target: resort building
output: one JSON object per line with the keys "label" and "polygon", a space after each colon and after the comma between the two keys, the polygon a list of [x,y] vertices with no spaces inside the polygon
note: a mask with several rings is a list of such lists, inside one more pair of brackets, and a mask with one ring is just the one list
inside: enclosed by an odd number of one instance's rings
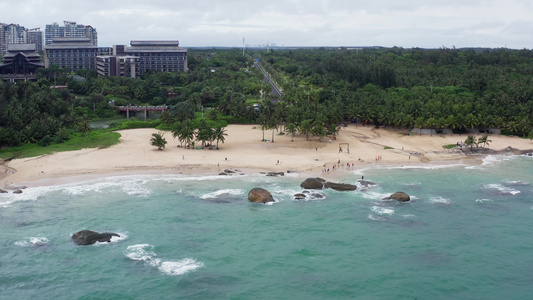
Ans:
{"label": "resort building", "polygon": [[[124,55],[139,57],[139,72],[142,74],[152,71],[169,72],[174,72],[178,71],[185,72],[188,70],[187,63],[187,50],[179,47],[179,41],[130,41],[130,47],[124,49]],[[120,50],[116,46],[114,49]],[[121,55],[118,52],[117,55]]]}
{"label": "resort building", "polygon": [[97,33],[96,29],[89,25],[85,25],[77,24],[76,22],[64,21],[64,26],[60,26],[56,22],[52,24],[47,24],[45,28],[45,46],[52,44],[53,40],[57,38],[62,38],[67,37],[78,38],[82,37],[85,38],[89,38],[92,45],[97,46]]}
{"label": "resort building", "polygon": [[8,47],[8,53],[3,56],[4,61],[0,65],[0,76],[3,80],[16,82],[20,80],[24,81],[36,79],[35,74],[38,68],[44,68],[44,64],[41,60],[40,56],[36,51],[36,44],[10,44]]}
{"label": "resort building", "polygon": [[96,61],[96,69],[99,76],[109,76],[126,77],[137,78],[139,74],[139,65],[140,60],[139,57],[133,56],[112,56],[109,55],[105,56],[97,56]]}
{"label": "resort building", "polygon": [[55,64],[70,71],[74,71],[82,69],[96,70],[96,57],[99,49],[91,42],[90,38],[79,38],[71,37],[69,38],[55,38],[51,44],[45,46],[45,67],[47,68]]}
{"label": "resort building", "polygon": [[166,72],[187,71],[187,50],[180,48],[178,41],[131,41],[131,48],[124,45],[114,45],[111,50],[112,55],[99,55],[97,58],[97,71],[100,76],[111,76],[130,77],[135,78],[142,74],[154,71]]}
{"label": "resort building", "polygon": [[38,28],[31,29],[27,29],[23,26],[16,24],[8,24],[0,23],[0,54],[4,54],[8,53],[8,45],[19,44],[36,44],[36,51],[43,51],[43,38],[42,31]]}

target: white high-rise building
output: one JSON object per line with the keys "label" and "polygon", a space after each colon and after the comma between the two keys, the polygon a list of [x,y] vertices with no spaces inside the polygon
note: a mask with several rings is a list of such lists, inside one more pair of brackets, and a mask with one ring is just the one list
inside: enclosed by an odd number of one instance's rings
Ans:
{"label": "white high-rise building", "polygon": [[47,24],[45,28],[45,45],[49,45],[52,44],[54,38],[74,37],[75,38],[89,38],[91,43],[95,46],[97,46],[97,33],[96,29],[89,25],[85,25],[77,24],[76,22],[64,21],[64,26],[59,26],[59,24],[55,22],[52,24]]}
{"label": "white high-rise building", "polygon": [[21,44],[35,44],[36,51],[40,51],[43,50],[43,42],[42,31],[38,28],[31,29],[27,29],[23,26],[16,24],[8,24],[0,23],[0,54],[6,54],[8,49],[8,45]]}

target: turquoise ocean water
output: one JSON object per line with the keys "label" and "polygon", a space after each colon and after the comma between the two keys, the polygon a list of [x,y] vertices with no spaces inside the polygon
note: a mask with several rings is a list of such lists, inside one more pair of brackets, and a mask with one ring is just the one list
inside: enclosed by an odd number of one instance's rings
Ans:
{"label": "turquoise ocean water", "polygon": [[[258,174],[228,177],[214,176],[148,175],[106,177],[79,183],[26,189],[23,194],[0,194],[0,299],[531,299],[533,292],[533,157],[490,156],[479,166],[466,165],[410,167],[379,167],[329,175],[352,184],[363,175],[378,185],[366,191],[342,192],[323,190],[324,199],[297,201],[292,195],[303,190],[298,185],[305,179],[302,174],[271,178]],[[122,236],[110,243],[76,247],[69,236],[82,229],[116,232]],[[272,193],[277,202],[271,205],[248,203],[247,194],[252,187],[263,187]],[[409,204],[380,200],[396,191],[404,191],[413,197]]]}

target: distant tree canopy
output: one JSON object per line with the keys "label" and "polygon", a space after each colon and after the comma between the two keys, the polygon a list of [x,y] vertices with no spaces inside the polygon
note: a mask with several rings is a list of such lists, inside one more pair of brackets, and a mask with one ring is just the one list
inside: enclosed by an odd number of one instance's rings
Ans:
{"label": "distant tree canopy", "polygon": [[[533,132],[533,50],[487,49],[406,49],[395,47],[389,48],[338,49],[300,49],[268,51],[248,50],[245,57],[239,49],[189,50],[189,72],[162,73],[158,72],[143,75],[139,78],[98,77],[95,71],[81,70],[74,74],[56,66],[38,70],[38,81],[33,83],[14,83],[0,82],[0,147],[37,142],[48,136],[64,140],[67,131],[74,132],[81,116],[92,118],[109,118],[119,114],[115,106],[131,104],[168,105],[171,111],[161,116],[169,127],[175,120],[183,122],[208,108],[219,113],[210,112],[207,117],[233,122],[256,122],[273,131],[285,131],[285,124],[291,124],[290,133],[299,132],[322,137],[326,134],[335,134],[341,122],[358,121],[380,126],[393,126],[403,128],[449,128],[465,132],[474,127],[496,127],[524,137]],[[264,82],[262,73],[252,65],[256,57],[272,79],[283,91],[283,97],[277,100],[270,94],[271,88]],[[68,85],[68,90],[52,89],[53,85]]]}

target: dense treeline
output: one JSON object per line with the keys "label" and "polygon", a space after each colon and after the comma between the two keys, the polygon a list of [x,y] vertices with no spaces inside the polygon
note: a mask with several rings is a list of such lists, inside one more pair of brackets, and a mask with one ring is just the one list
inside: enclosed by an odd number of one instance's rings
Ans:
{"label": "dense treeline", "polygon": [[435,49],[431,50],[391,48],[392,49],[326,50],[286,50],[269,52],[262,55],[263,63],[284,91],[284,99],[291,103],[305,102],[308,97],[316,97],[318,102],[339,106],[344,118],[370,122],[377,126],[444,128],[466,131],[474,127],[503,128],[512,133],[523,135],[530,133],[533,127],[533,50],[485,49]]}
{"label": "dense treeline", "polygon": [[[77,131],[87,135],[91,118],[115,118],[120,115],[116,106],[132,104],[167,105],[171,108],[158,124],[165,129],[177,128],[204,112],[215,111],[221,114],[215,117],[229,123],[242,122],[257,122],[265,129],[272,129],[272,140],[277,129],[293,135],[297,132],[320,137],[336,133],[341,122],[360,121],[380,126],[393,126],[403,128],[448,128],[464,132],[474,127],[501,128],[517,135],[533,135],[533,50],[487,49],[419,49],[385,48],[380,49],[308,49],[265,51],[248,51],[244,57],[240,50],[189,50],[189,71],[185,73],[160,73],[144,74],[140,79],[98,77],[94,71],[82,70],[73,75],[57,67],[39,70],[37,82],[16,84],[0,82],[0,147],[39,142],[45,145],[52,141],[61,142]],[[255,58],[283,90],[283,99],[273,99],[260,71],[252,65]],[[53,89],[51,86],[66,85],[68,89]],[[260,102],[260,108],[251,106]]]}

